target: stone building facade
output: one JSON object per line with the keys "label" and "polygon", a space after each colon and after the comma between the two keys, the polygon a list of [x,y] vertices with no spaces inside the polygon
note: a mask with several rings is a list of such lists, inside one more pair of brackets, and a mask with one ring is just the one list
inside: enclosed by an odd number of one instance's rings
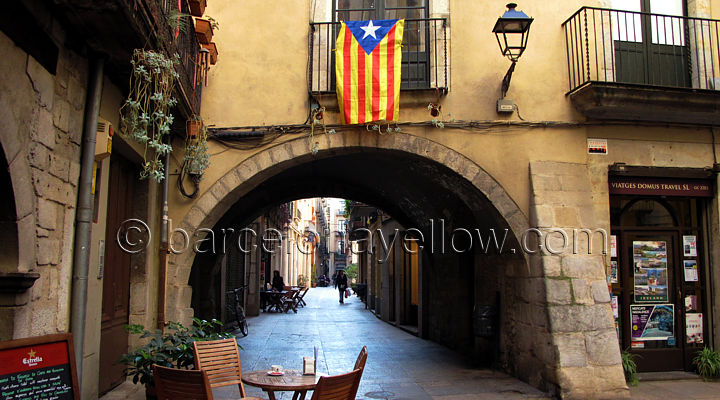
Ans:
{"label": "stone building facade", "polygon": [[[325,196],[353,199],[383,210],[395,219],[380,236],[359,246],[375,254],[361,263],[373,309],[398,326],[414,320],[418,335],[458,350],[480,364],[493,365],[561,398],[627,398],[620,358],[621,348],[643,355],[642,369],[690,370],[689,361],[697,349],[718,343],[717,304],[718,226],[716,124],[718,44],[688,29],[700,18],[699,30],[717,31],[711,20],[720,16],[720,3],[714,0],[677,1],[678,14],[654,24],[633,9],[653,13],[653,1],[574,1],[519,4],[534,19],[529,44],[516,66],[507,95],[517,107],[513,113],[498,114],[497,103],[509,61],[501,56],[491,29],[504,10],[502,3],[430,0],[405,2],[415,25],[407,31],[408,74],[417,78],[401,95],[398,123],[342,126],[332,88],[332,26],[343,18],[374,19],[403,16],[388,0],[353,15],[350,0],[254,1],[211,0],[206,11],[223,25],[214,37],[223,60],[202,77],[202,109],[190,97],[182,98],[172,144],[182,148],[185,120],[198,113],[211,128],[211,162],[193,199],[168,190],[170,246],[178,246],[180,228],[196,239],[207,231],[256,224],[264,229],[285,224],[286,217],[264,212],[297,199]],[[127,0],[89,10],[79,0],[51,6],[29,1],[15,15],[27,15],[57,51],[57,59],[19,39],[18,29],[0,25],[1,67],[8,77],[0,83],[0,112],[5,117],[0,134],[8,174],[3,179],[6,195],[2,241],[9,255],[2,264],[3,279],[17,273],[35,284],[21,295],[2,293],[0,339],[5,340],[69,331],[74,272],[73,252],[83,126],[91,61],[99,51],[106,59],[99,116],[118,127],[132,49],[150,43],[146,26],[164,26],[161,2],[148,0],[135,10]],[[192,250],[169,252],[161,244],[163,186],[135,179],[143,149],[115,135],[112,156],[98,162],[90,257],[85,341],[81,342],[83,398],[93,398],[124,379],[121,372],[108,381],[98,373],[116,354],[104,347],[110,341],[121,354],[137,342],[119,329],[127,322],[159,327],[169,320],[187,323],[206,309],[214,294],[192,283],[211,278],[202,255]],[[260,283],[285,260],[252,252],[242,276],[248,287],[247,309],[258,306]],[[114,237],[127,217],[145,220],[151,233],[145,251],[130,255],[120,250]],[[610,32],[623,15],[647,25],[640,38],[630,38],[632,30]],[[503,249],[484,250],[477,233],[486,244],[491,231],[502,237]],[[404,233],[417,240],[418,256],[407,256],[402,247]],[[172,155],[168,170],[173,184],[182,165],[182,156]],[[127,30],[117,31],[97,23],[107,18]],[[200,94],[186,82],[198,82],[185,76],[182,93]],[[491,326],[477,311],[495,309]],[[629,58],[633,52],[647,56],[645,64]],[[106,319],[104,306],[123,311]],[[416,297],[395,294],[409,287]],[[649,322],[644,329],[632,329],[636,322]],[[644,82],[631,75],[640,68]],[[114,37],[130,38],[119,46]]]}

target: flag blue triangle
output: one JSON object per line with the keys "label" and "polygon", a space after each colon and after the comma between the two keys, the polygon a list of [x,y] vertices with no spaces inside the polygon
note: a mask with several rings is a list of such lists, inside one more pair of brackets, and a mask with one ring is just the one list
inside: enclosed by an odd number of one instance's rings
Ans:
{"label": "flag blue triangle", "polygon": [[345,21],[346,24],[355,38],[363,49],[368,55],[374,50],[399,19],[391,19],[389,20],[350,21]]}

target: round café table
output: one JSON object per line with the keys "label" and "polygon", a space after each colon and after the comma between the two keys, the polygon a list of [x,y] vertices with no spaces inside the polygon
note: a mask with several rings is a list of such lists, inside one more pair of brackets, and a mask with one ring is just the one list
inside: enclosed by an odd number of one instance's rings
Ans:
{"label": "round caf\u00e9 table", "polygon": [[303,375],[301,371],[295,370],[284,370],[284,375],[280,376],[272,376],[267,374],[269,370],[258,370],[260,371],[242,372],[242,382],[247,385],[258,387],[267,393],[270,400],[276,400],[274,393],[276,391],[294,391],[293,400],[304,400],[308,390],[314,390],[318,379],[325,374],[307,375]]}

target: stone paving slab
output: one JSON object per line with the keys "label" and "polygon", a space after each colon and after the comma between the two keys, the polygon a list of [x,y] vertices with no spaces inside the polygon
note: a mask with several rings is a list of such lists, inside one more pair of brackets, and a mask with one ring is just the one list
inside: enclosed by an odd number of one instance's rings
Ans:
{"label": "stone paving slab", "polygon": [[[269,369],[271,365],[279,364],[288,369],[301,369],[302,357],[312,355],[314,346],[318,346],[318,372],[334,375],[350,371],[363,344],[368,346],[368,359],[357,396],[357,400],[404,400],[549,399],[548,395],[502,372],[468,367],[459,354],[438,344],[418,338],[379,320],[355,297],[346,300],[345,304],[338,304],[337,291],[331,288],[312,288],[305,298],[308,305],[297,313],[265,313],[249,319],[249,336],[238,340],[243,349],[241,353],[243,371]],[[642,382],[631,390],[632,398],[641,400],[660,399],[720,399],[720,383],[708,383],[696,380]],[[144,399],[144,391],[129,383],[125,383],[101,399],[105,400],[126,399]],[[236,386],[214,391],[217,399],[237,398],[239,394]],[[247,395],[268,398],[261,390],[246,385]],[[278,392],[278,399],[291,399],[292,392]]]}

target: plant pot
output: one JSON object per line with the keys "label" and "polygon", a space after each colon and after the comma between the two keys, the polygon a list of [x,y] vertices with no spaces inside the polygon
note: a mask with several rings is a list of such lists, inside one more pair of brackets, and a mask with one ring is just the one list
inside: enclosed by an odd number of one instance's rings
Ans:
{"label": "plant pot", "polygon": [[199,120],[188,120],[186,124],[186,134],[188,138],[197,138],[199,135],[203,125],[203,122]]}
{"label": "plant pot", "polygon": [[211,65],[215,65],[217,61],[218,56],[218,52],[216,44],[212,42],[208,44],[203,44],[202,47],[208,50],[210,55],[210,63]]}
{"label": "plant pot", "polygon": [[190,13],[192,16],[201,17],[203,16],[207,4],[207,0],[189,0]]}
{"label": "plant pot", "polygon": [[195,20],[195,29],[197,40],[202,44],[210,44],[213,36],[213,30],[210,21],[203,19],[199,18]]}
{"label": "plant pot", "polygon": [[158,398],[156,392],[156,387],[153,385],[149,384],[145,386],[146,399],[149,400],[157,400]]}

